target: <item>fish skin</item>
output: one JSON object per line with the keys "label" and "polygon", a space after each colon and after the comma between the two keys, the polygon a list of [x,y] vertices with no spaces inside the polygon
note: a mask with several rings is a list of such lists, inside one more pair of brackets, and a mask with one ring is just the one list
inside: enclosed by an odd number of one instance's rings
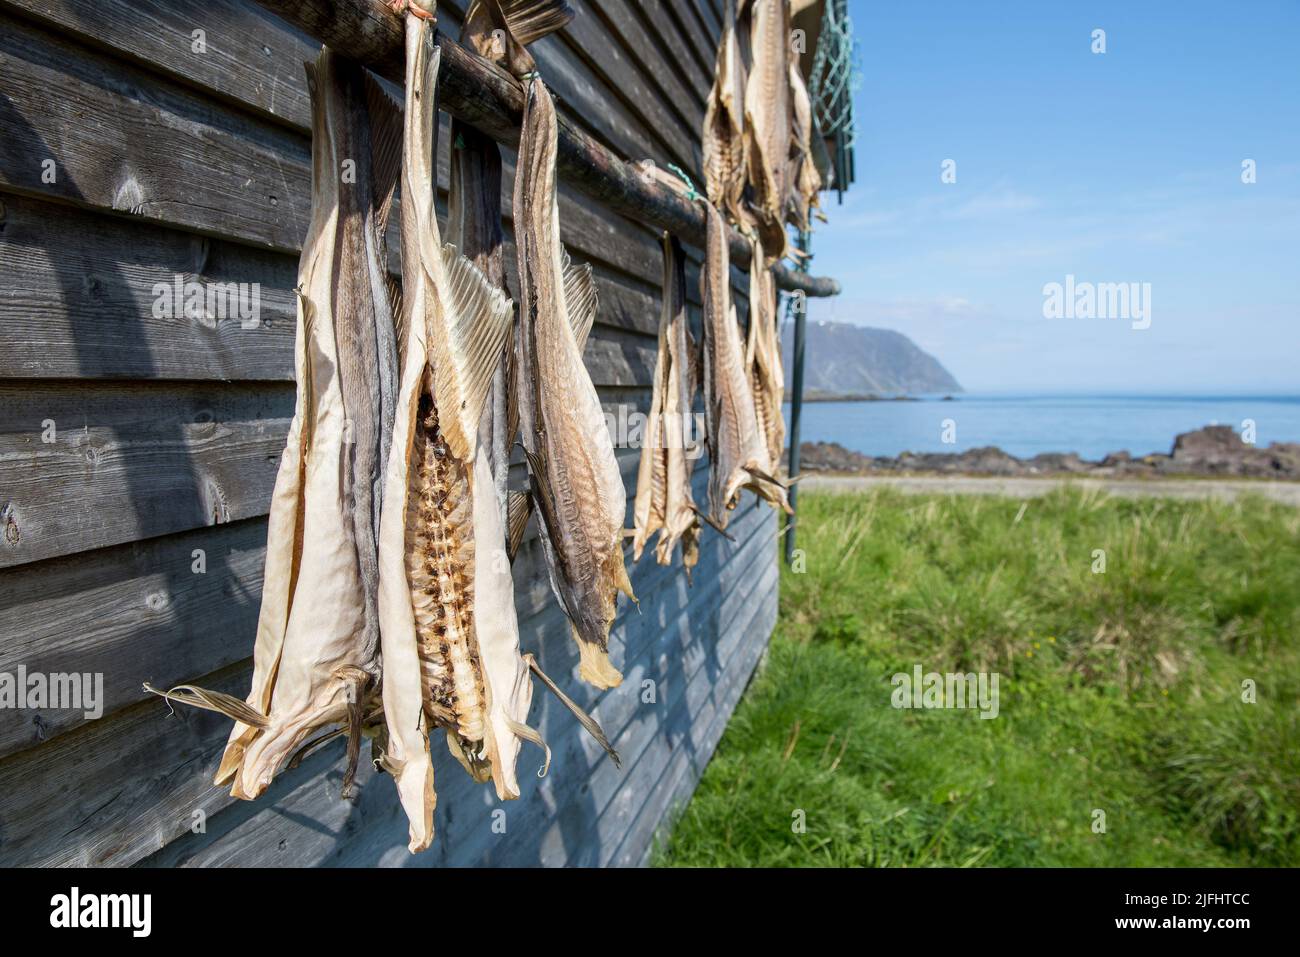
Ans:
{"label": "fish skin", "polygon": [[715,78],[707,100],[702,139],[703,162],[707,197],[712,204],[724,211],[732,221],[741,221],[748,162],[748,142],[745,129],[745,105],[746,71],[740,43],[734,0],[728,0],[723,20],[723,28],[715,64]]}
{"label": "fish skin", "polygon": [[435,803],[429,735],[436,727],[445,730],[449,750],[478,781],[491,777],[501,799],[519,796],[515,766],[532,693],[528,667],[520,655],[509,562],[505,560],[505,534],[486,444],[479,441],[492,379],[508,341],[513,305],[455,246],[441,245],[434,205],[437,126],[436,89],[439,53],[426,20],[408,14],[406,21],[407,74],[401,223],[405,349],[392,449],[387,469],[380,541],[380,609],[384,664],[383,700],[388,742],[383,762],[392,775],[409,822],[409,850],[420,851],[432,841]]}
{"label": "fish skin", "polygon": [[819,208],[819,193],[822,187],[822,181],[813,157],[812,144],[814,126],[811,100],[806,84],[797,62],[792,58],[789,68],[792,99],[791,194],[788,203],[787,220],[804,232],[811,229],[813,211]]}
{"label": "fish skin", "polygon": [[711,523],[723,530],[743,488],[751,489],[775,507],[791,513],[784,488],[775,481],[764,435],[760,429],[740,329],[730,297],[729,229],[714,206],[705,203],[706,239],[704,268],[700,271],[703,308],[703,390],[710,461],[709,504]]}
{"label": "fish skin", "polygon": [[616,613],[617,591],[633,597],[622,550],[626,495],[599,399],[583,362],[578,332],[591,323],[577,314],[572,294],[579,288],[587,289],[585,309],[595,310],[589,269],[576,275],[561,246],[556,195],[557,122],[552,97],[538,75],[526,82],[526,96],[514,195],[514,223],[520,282],[520,317],[515,366],[521,438],[526,452],[532,494],[541,519],[541,540],[553,589],[569,618],[580,655],[580,677],[597,687],[613,687],[623,678],[608,658],[608,634]]}
{"label": "fish skin", "polygon": [[759,427],[766,443],[769,465],[774,469],[778,467],[785,445],[785,430],[781,407],[784,388],[784,375],[776,332],[777,309],[775,281],[771,269],[765,266],[761,247],[755,240],[751,259],[749,293],[749,322],[746,357]]}
{"label": "fish skin", "polygon": [[[382,275],[385,263],[375,198],[383,189],[373,178],[367,109],[359,67],[325,50],[309,71],[313,110],[313,213],[299,266],[298,328],[295,336],[297,403],[272,497],[263,592],[248,705],[267,717],[265,728],[236,722],[216,776],[216,784],[230,784],[233,797],[251,799],[262,793],[291,754],[315,729],[342,722],[352,729],[349,756],[354,757],[359,746],[360,720],[373,694],[378,672],[377,555],[375,482],[386,430],[382,370],[396,362],[385,350],[384,325],[392,325]],[[357,160],[355,184],[341,184],[338,171],[343,157]]]}
{"label": "fish skin", "polygon": [[655,548],[657,563],[669,566],[676,543],[682,543],[683,563],[689,574],[697,562],[700,525],[691,490],[691,461],[687,456],[684,417],[692,415],[695,387],[693,372],[694,350],[689,331],[685,299],[685,255],[679,241],[665,232],[663,239],[664,263],[661,318],[651,404],[640,459],[634,510],[633,558],[639,560],[652,532],[660,532]]}
{"label": "fish skin", "polygon": [[346,427],[345,439],[350,453],[344,495],[346,504],[351,504],[352,536],[362,581],[365,619],[363,643],[367,672],[378,679],[378,529],[382,500],[382,472],[391,432],[396,380],[396,349],[386,284],[387,269],[381,254],[383,239],[377,228],[371,157],[370,126],[361,66],[331,54],[332,69],[337,73],[339,95],[325,98],[331,129],[339,130],[335,154],[353,160],[355,175],[353,182],[339,181],[337,235],[331,268],[334,279],[334,333]]}
{"label": "fish skin", "polygon": [[790,135],[792,108],[789,80],[791,19],[789,0],[749,0],[749,31],[752,59],[745,86],[745,130],[752,201],[747,215],[742,215],[740,221],[748,221],[759,233],[769,263],[781,260],[788,252],[788,237],[785,229],[786,205],[790,190]]}

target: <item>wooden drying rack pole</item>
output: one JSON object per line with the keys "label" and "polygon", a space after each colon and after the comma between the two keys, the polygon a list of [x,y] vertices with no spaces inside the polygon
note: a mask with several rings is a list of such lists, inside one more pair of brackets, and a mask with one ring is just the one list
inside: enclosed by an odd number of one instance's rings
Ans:
{"label": "wooden drying rack pole", "polygon": [[[633,168],[562,115],[559,119],[557,168],[560,178],[622,215],[666,230],[685,242],[703,248],[705,241],[705,218],[698,205],[662,185],[646,181]],[[404,82],[404,21],[380,0],[258,0],[260,5],[341,54],[351,58],[401,86]],[[519,82],[504,70],[470,52],[439,31],[436,38],[441,50],[439,107],[508,147],[517,147],[525,97]],[[839,294],[840,286],[835,279],[812,277],[777,265],[773,271],[779,288],[821,298]],[[752,258],[749,241],[733,229],[730,238],[731,263],[745,270]]]}

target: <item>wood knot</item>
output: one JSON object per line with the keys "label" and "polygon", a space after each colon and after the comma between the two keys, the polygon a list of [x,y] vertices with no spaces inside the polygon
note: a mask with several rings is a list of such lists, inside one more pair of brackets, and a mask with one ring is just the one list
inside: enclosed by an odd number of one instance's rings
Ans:
{"label": "wood knot", "polygon": [[4,528],[4,538],[7,545],[14,547],[19,546],[21,539],[21,532],[16,520],[12,503],[6,503],[0,510],[0,523]]}
{"label": "wood knot", "polygon": [[145,204],[145,199],[143,191],[140,185],[133,175],[128,174],[119,185],[112,202],[112,209],[133,214],[141,213]]}

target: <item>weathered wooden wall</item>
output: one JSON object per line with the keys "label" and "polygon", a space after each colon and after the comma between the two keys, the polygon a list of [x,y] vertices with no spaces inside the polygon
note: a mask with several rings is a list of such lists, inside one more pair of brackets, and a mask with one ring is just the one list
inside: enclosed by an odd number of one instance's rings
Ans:
{"label": "weathered wooden wall", "polygon": [[[734,543],[708,531],[692,588],[679,567],[660,569],[647,554],[632,573],[641,607],[624,609],[613,631],[612,658],[626,674],[622,687],[600,694],[576,683],[576,657],[531,533],[515,571],[523,643],[604,726],[625,759],[620,772],[539,687],[532,716],[555,752],[549,777],[536,780],[539,751],[523,751],[521,800],[503,805],[443,756],[437,763],[438,835],[430,852],[411,858],[391,782],[367,770],[352,801],[339,800],[340,749],[328,748],[287,774],[259,802],[235,802],[209,783],[229,722],[207,712],[170,710],[140,688],[189,680],[242,695],[247,691],[271,487],[292,408],[293,285],[309,209],[309,108],[302,62],[316,56],[315,43],[241,0],[0,0],[0,671],[101,672],[106,686],[104,717],[87,722],[79,712],[0,710],[0,864],[637,864],[669,809],[689,795],[767,641],[776,613],[775,517],[747,495],[732,522]],[[579,17],[563,33],[538,43],[537,60],[566,112],[621,155],[699,169],[699,132],[720,24],[720,0],[578,0]],[[658,317],[660,246],[653,232],[566,193],[560,206],[565,239],[577,258],[595,264],[603,305],[585,358],[607,407],[647,408]],[[261,326],[153,318],[153,286],[178,274],[195,281],[261,283]],[[462,1],[440,4],[443,27],[453,29]],[[619,453],[631,494],[638,452]],[[494,808],[506,810],[506,834],[491,829]],[[204,30],[207,52],[193,52],[194,30]],[[193,572],[196,549],[206,556],[206,573]],[[697,250],[688,282],[696,302]],[[702,462],[695,496],[705,500]]]}

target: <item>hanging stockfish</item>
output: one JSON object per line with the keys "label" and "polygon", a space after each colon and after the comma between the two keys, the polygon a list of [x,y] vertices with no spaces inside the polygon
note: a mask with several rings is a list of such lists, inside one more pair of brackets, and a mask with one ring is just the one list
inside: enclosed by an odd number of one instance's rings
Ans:
{"label": "hanging stockfish", "polygon": [[689,576],[698,559],[700,527],[691,487],[693,456],[689,455],[687,431],[696,389],[694,362],[695,349],[689,329],[685,298],[685,255],[677,238],[663,234],[664,260],[661,315],[651,405],[643,440],[634,506],[634,556],[638,561],[652,533],[660,532],[655,548],[658,564],[670,565],[673,548],[681,541],[683,562]]}
{"label": "hanging stockfish", "polygon": [[782,411],[784,376],[776,330],[776,315],[777,303],[775,282],[772,270],[766,266],[761,246],[755,240],[750,268],[748,334],[745,362],[749,374],[759,428],[766,445],[770,464],[776,469],[784,449],[784,425]]}
{"label": "hanging stockfish", "polygon": [[740,40],[734,0],[727,0],[723,21],[723,28],[716,60],[714,83],[707,101],[703,132],[703,160],[706,190],[709,201],[727,214],[732,221],[740,221],[747,173],[747,141],[744,128],[746,75]]}
{"label": "hanging stockfish", "polygon": [[757,230],[769,264],[786,256],[788,241],[785,226],[787,201],[790,193],[791,171],[790,153],[791,137],[790,41],[791,23],[789,0],[744,0],[741,15],[748,8],[752,59],[745,86],[745,132],[750,191],[748,213],[737,218]]}
{"label": "hanging stockfish", "polygon": [[759,426],[741,335],[730,293],[729,229],[715,208],[703,202],[706,218],[705,263],[700,275],[703,307],[703,386],[707,436],[711,460],[709,507],[712,525],[725,529],[730,510],[735,508],[740,490],[748,487],[774,506],[790,512],[784,486],[775,478],[765,437]]}
{"label": "hanging stockfish", "polygon": [[595,316],[596,295],[590,266],[574,267],[560,242],[556,181],[557,121],[553,99],[526,52],[516,41],[513,56],[526,91],[514,194],[514,222],[521,300],[515,363],[520,432],[527,459],[532,499],[540,514],[540,537],[553,589],[568,618],[580,655],[579,677],[600,689],[617,685],[623,677],[608,659],[608,634],[616,613],[617,591],[634,598],[625,567],[622,542],[626,503],[624,487],[598,395],[582,360],[583,347]]}
{"label": "hanging stockfish", "polygon": [[504,528],[489,462],[490,449],[478,440],[489,388],[510,331],[513,307],[509,299],[452,245],[441,245],[435,211],[438,53],[429,19],[409,10],[406,20],[406,98],[402,173],[403,359],[392,450],[385,477],[385,501],[380,540],[380,606],[384,663],[383,702],[388,735],[383,764],[393,776],[410,823],[410,850],[421,850],[432,840],[435,797],[428,736],[433,728],[444,728],[449,750],[478,781],[492,780],[501,799],[519,796],[515,767],[523,738],[543,745],[539,735],[524,724],[532,697],[528,663],[521,657],[510,570],[504,554]]}
{"label": "hanging stockfish", "polygon": [[[478,266],[493,286],[505,289],[503,234],[500,209],[501,157],[497,142],[453,118],[449,198],[449,228],[462,253]],[[473,0],[463,23],[461,41],[483,56],[507,68],[517,65],[521,48],[565,26],[575,15],[565,0]],[[494,376],[480,431],[480,441],[491,450],[490,458],[498,499],[506,524],[506,549],[512,561],[520,543],[529,514],[526,494],[506,492],[510,448],[518,430],[518,407],[513,394],[513,335]],[[610,755],[617,766],[621,760],[596,722],[546,676],[531,654],[522,659]]]}
{"label": "hanging stockfish", "polygon": [[[818,208],[822,182],[813,155],[813,117],[810,96],[797,62],[792,57],[789,68],[792,99],[792,130],[791,154],[792,158],[791,195],[788,204],[787,219],[803,232],[810,230],[813,211]],[[824,220],[819,211],[818,216]]]}
{"label": "hanging stockfish", "polygon": [[[502,159],[497,141],[453,116],[450,128],[450,169],[448,229],[451,242],[478,267],[492,285],[506,291],[501,210]],[[562,0],[472,0],[463,22],[459,42],[479,55],[510,69],[515,48],[506,38],[512,35],[522,47],[565,26],[573,17],[573,10]],[[507,514],[507,482],[509,449],[518,423],[509,421],[513,403],[508,394],[512,382],[513,334],[505,346],[503,360],[495,372],[480,437],[491,449],[491,465],[502,514]]]}
{"label": "hanging stockfish", "polygon": [[238,798],[251,799],[262,793],[291,754],[316,730],[341,724],[350,741],[343,790],[349,789],[357,764],[363,727],[369,732],[378,711],[380,652],[378,545],[383,463],[389,449],[395,401],[396,351],[383,234],[399,162],[400,129],[369,113],[362,68],[326,49],[307,70],[312,97],[313,133],[312,215],[300,260],[295,370],[297,385],[296,405],[271,502],[263,593],[255,647],[252,687],[246,701],[186,685],[161,693],[171,699],[225,713],[236,721],[215,779]]}

